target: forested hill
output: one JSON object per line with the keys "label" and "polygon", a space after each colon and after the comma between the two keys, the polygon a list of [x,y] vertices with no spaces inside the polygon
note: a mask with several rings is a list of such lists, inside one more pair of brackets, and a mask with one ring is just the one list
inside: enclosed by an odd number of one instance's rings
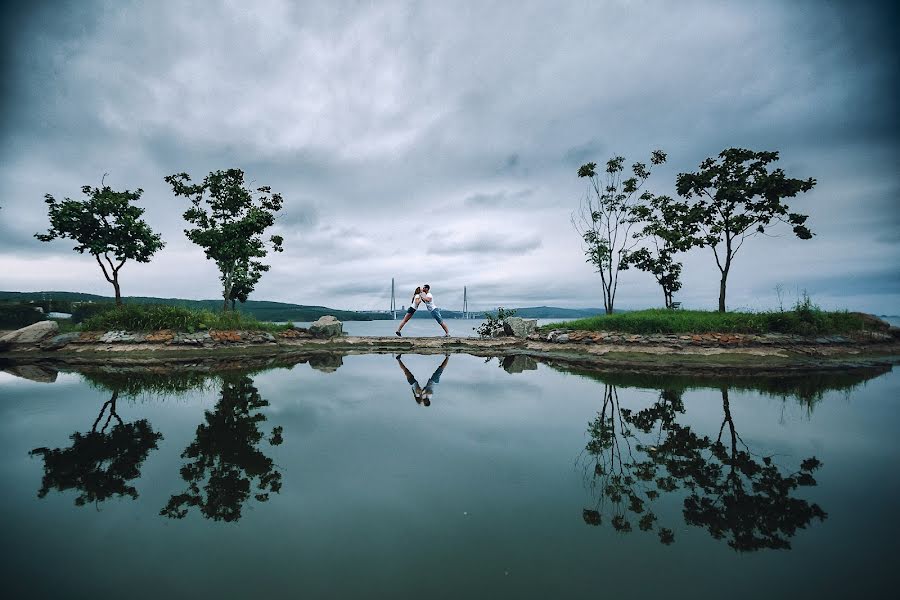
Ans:
{"label": "forested hill", "polygon": [[[245,303],[237,305],[239,311],[266,321],[291,321],[298,322],[313,321],[324,315],[332,315],[343,321],[352,321],[390,319],[390,315],[386,313],[342,310],[321,306],[311,306],[280,302],[250,300]],[[114,301],[113,297],[84,293],[60,291],[25,292],[0,291],[0,302],[31,302],[49,305],[49,310],[61,312],[69,312],[73,302],[84,302],[105,303]],[[526,318],[548,318],[571,319],[582,318],[601,314],[604,310],[597,308],[575,309],[541,306],[515,309],[516,315]],[[161,304],[198,309],[221,310],[222,300],[190,300],[184,299],[128,296],[122,298],[125,303],[154,304]],[[462,316],[461,312],[441,307],[444,318],[458,318]],[[427,311],[421,309],[415,317],[430,317]],[[483,311],[471,311],[471,316],[479,318],[483,315]]]}
{"label": "forested hill", "polygon": [[[250,300],[245,303],[236,305],[239,311],[265,321],[313,321],[324,315],[332,315],[343,321],[387,319],[391,316],[384,313],[349,311],[320,306],[310,306],[279,302]],[[32,302],[46,304],[48,300],[52,311],[68,312],[73,302],[111,303],[115,298],[93,294],[59,291],[37,292],[18,292],[0,291],[0,302]],[[173,298],[141,297],[130,296],[122,298],[125,303],[148,304],[162,304],[196,309],[221,310],[223,300],[192,300]]]}

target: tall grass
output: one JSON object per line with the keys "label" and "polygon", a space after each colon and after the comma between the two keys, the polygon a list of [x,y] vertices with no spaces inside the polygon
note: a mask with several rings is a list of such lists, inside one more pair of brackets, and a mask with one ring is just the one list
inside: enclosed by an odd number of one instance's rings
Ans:
{"label": "tall grass", "polygon": [[193,332],[210,329],[225,330],[264,330],[273,331],[286,328],[259,321],[253,317],[237,312],[214,312],[206,310],[194,310],[176,306],[127,304],[89,317],[82,322],[82,329],[96,331],[122,330],[131,331],[152,331],[164,329],[186,332]]}
{"label": "tall grass", "polygon": [[862,330],[865,324],[859,316],[845,311],[827,312],[812,306],[799,306],[790,311],[758,312],[722,312],[712,311],[653,309],[593,317],[548,325],[541,329],[563,328],[576,330],[605,331],[640,334],[742,333],[760,334],[773,333],[808,335],[819,335],[849,333]]}

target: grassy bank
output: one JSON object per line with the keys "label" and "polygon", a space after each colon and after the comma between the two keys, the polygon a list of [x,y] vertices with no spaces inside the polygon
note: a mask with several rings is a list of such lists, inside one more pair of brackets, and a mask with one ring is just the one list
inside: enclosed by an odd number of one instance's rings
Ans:
{"label": "grassy bank", "polygon": [[277,325],[260,321],[253,317],[239,312],[217,312],[162,305],[145,305],[127,304],[86,318],[79,327],[87,331],[107,331],[114,330],[137,331],[152,331],[166,329],[185,332],[193,332],[211,329],[217,330],[280,331],[291,326]]}
{"label": "grassy bank", "polygon": [[828,312],[813,307],[787,311],[759,312],[722,312],[712,311],[651,309],[610,315],[605,315],[547,325],[542,330],[559,328],[594,331],[610,331],[640,334],[667,333],[675,334],[706,333],[750,333],[755,334],[774,333],[810,335],[844,334],[865,329],[864,319],[857,314],[844,311]]}

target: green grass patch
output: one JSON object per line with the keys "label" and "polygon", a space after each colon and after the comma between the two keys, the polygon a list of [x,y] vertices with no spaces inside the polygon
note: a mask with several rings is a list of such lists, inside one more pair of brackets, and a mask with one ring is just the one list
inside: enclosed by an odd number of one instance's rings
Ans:
{"label": "green grass patch", "polygon": [[715,311],[653,309],[593,317],[571,321],[555,323],[542,327],[543,331],[558,328],[594,331],[605,331],[640,334],[740,333],[762,334],[775,333],[813,335],[844,334],[864,329],[864,321],[858,315],[843,311],[829,312],[821,310],[814,306],[801,306],[798,310],[766,312],[730,312],[722,313]]}
{"label": "green grass patch", "polygon": [[240,312],[216,312],[205,310],[198,310],[175,306],[127,304],[117,308],[114,307],[86,318],[81,324],[82,330],[97,331],[124,330],[129,331],[153,331],[165,329],[184,332],[193,332],[205,330],[259,330],[273,332],[291,328],[287,325],[277,325],[261,321]]}

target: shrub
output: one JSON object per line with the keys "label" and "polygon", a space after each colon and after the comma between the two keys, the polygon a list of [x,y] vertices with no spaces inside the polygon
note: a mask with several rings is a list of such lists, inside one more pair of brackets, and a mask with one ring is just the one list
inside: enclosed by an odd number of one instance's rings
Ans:
{"label": "shrub", "polygon": [[115,309],[115,303],[89,303],[85,302],[73,307],[71,311],[72,316],[71,318],[73,323],[81,323],[89,318],[107,311]]}
{"label": "shrub", "polygon": [[151,305],[127,304],[116,309],[99,313],[85,320],[82,325],[83,330],[104,330],[150,331],[164,329],[178,331],[193,332],[210,329],[275,330],[282,328],[266,323],[262,323],[250,316],[237,312],[227,312],[219,313],[206,310],[194,310],[182,307],[155,304]]}
{"label": "shrub", "polygon": [[36,309],[33,305],[18,303],[0,303],[0,328],[12,328],[16,329],[24,327],[45,319],[44,314]]}
{"label": "shrub", "polygon": [[542,329],[562,328],[597,331],[613,331],[640,334],[736,333],[750,333],[754,334],[775,333],[813,335],[846,333],[862,330],[864,324],[859,316],[844,311],[826,312],[815,305],[807,298],[796,304],[793,311],[759,312],[728,312],[654,309],[599,316],[567,322],[556,323],[542,327]]}
{"label": "shrub", "polygon": [[515,315],[516,309],[505,309],[499,306],[497,313],[486,312],[484,316],[486,321],[473,329],[480,337],[490,337],[495,330],[503,329],[506,319]]}

